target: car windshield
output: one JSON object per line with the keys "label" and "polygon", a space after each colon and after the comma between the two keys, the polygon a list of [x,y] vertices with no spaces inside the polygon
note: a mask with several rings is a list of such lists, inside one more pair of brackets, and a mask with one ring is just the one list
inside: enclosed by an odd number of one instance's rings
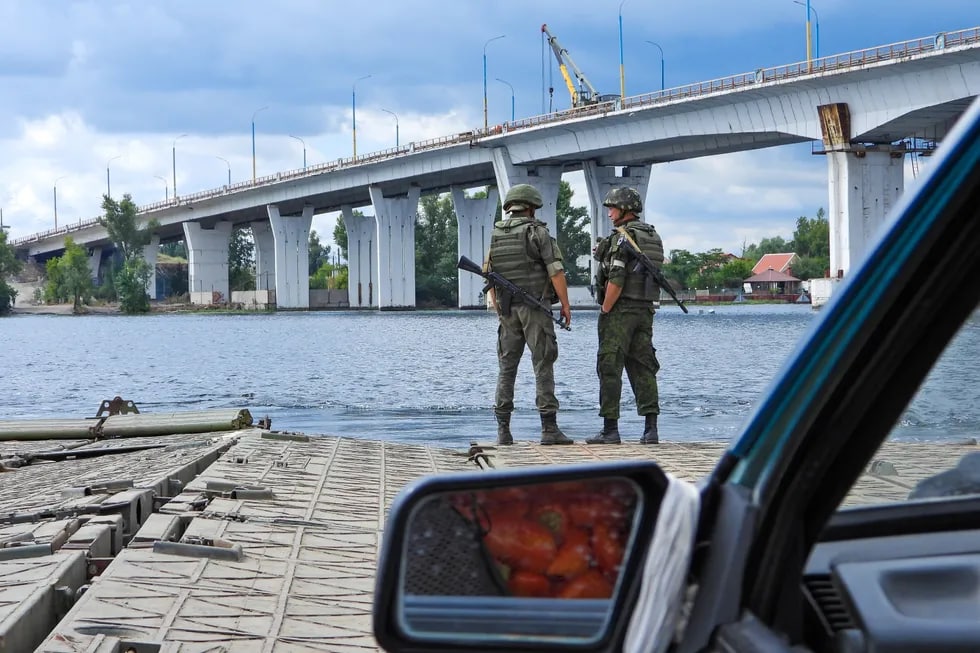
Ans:
{"label": "car windshield", "polygon": [[976,363],[976,355],[980,350],[980,309],[961,326],[957,335],[945,350],[886,440],[871,459],[866,469],[843,503],[843,508],[963,495],[980,495],[980,465],[973,465],[977,470],[971,474],[972,453],[980,451],[980,426],[976,408],[980,403],[980,367]]}

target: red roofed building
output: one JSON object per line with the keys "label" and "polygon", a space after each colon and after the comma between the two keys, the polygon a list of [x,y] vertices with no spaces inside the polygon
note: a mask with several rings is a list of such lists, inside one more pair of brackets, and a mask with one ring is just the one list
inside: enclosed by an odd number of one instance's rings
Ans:
{"label": "red roofed building", "polygon": [[794,253],[777,253],[773,254],[766,254],[757,262],[753,268],[753,274],[757,275],[770,269],[792,276],[792,266],[799,261],[799,257]]}

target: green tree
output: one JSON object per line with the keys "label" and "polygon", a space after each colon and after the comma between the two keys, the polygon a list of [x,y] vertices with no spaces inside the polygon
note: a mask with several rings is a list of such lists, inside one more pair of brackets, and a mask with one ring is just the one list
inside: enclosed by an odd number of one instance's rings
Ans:
{"label": "green tree", "polygon": [[55,257],[47,260],[46,265],[44,293],[44,301],[49,304],[56,303],[64,303],[68,301],[68,298],[63,280],[60,265],[61,257]]}
{"label": "green tree", "polygon": [[161,244],[159,250],[160,254],[165,254],[172,257],[186,260],[188,257],[185,242],[182,240]]}
{"label": "green tree", "polygon": [[766,254],[779,253],[786,253],[792,251],[792,245],[786,242],[781,236],[762,239],[758,245],[753,244],[743,249],[741,258],[747,259],[755,263]]}
{"label": "green tree", "polygon": [[82,303],[89,301],[92,291],[92,283],[87,252],[70,237],[65,237],[65,253],[59,258],[57,263],[58,273],[57,277],[61,287],[57,294],[62,297],[66,297],[71,300],[73,307],[73,312],[81,312]]}
{"label": "green tree", "polygon": [[228,258],[229,272],[229,286],[231,291],[246,291],[255,289],[254,245],[250,226],[245,225],[234,227],[229,242]]}
{"label": "green tree", "polygon": [[18,274],[22,268],[21,262],[17,260],[14,249],[7,244],[7,232],[0,228],[0,315],[10,312],[16,298],[17,293],[7,282],[8,277]]}
{"label": "green tree", "polygon": [[569,285],[589,285],[589,267],[578,266],[578,258],[591,253],[588,209],[580,206],[572,206],[571,201],[574,194],[569,183],[563,180],[559,184],[559,191],[556,206],[556,218],[557,234],[556,239],[564,257],[564,265],[567,275]]}
{"label": "green tree", "polygon": [[794,250],[801,259],[793,265],[793,275],[801,279],[822,278],[829,269],[830,255],[830,236],[829,223],[822,208],[817,211],[816,217],[811,219],[801,215],[797,220],[797,224],[792,243]]}
{"label": "green tree", "polygon": [[416,302],[421,305],[431,305],[449,307],[457,305],[458,290],[457,281],[458,223],[450,194],[424,196],[420,198],[419,217],[415,233],[416,287]]}
{"label": "green tree", "polygon": [[319,235],[315,230],[311,230],[309,236],[309,274],[313,275],[325,265],[330,263],[332,249],[330,245],[326,245],[321,242]]}
{"label": "green tree", "polygon": [[667,279],[676,282],[679,287],[683,289],[688,289],[696,286],[696,275],[698,275],[700,270],[700,257],[686,250],[680,249],[670,251],[669,262],[663,266],[663,273]]}
{"label": "green tree", "polygon": [[[349,260],[348,253],[348,235],[344,218],[342,214],[338,216],[333,232],[333,238],[339,249],[344,260]],[[363,213],[357,209],[352,212],[354,216],[362,217]]]}
{"label": "green tree", "polygon": [[[153,232],[159,225],[156,219],[149,220],[144,228],[139,226],[137,206],[132,202],[131,194],[126,193],[119,202],[106,195],[103,196],[102,207],[105,213],[99,220],[100,224],[106,228],[110,239],[122,255],[122,263],[115,280],[116,289],[119,296],[121,309],[127,313],[140,313],[149,311],[149,303],[146,288],[151,272],[143,257],[143,248],[150,243]],[[144,261],[142,266],[135,261]],[[142,281],[143,286],[137,285]]]}

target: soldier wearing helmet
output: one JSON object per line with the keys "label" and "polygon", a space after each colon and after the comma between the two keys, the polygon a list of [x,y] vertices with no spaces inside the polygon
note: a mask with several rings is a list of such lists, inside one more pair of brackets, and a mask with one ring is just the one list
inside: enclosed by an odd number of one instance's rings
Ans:
{"label": "soldier wearing helmet", "polygon": [[[502,290],[490,289],[491,299],[498,312],[498,374],[494,411],[498,426],[497,444],[508,445],[514,443],[510,427],[516,377],[525,346],[530,350],[536,383],[536,404],[541,420],[541,445],[568,444],[572,442],[557,426],[558,401],[555,395],[554,363],[559,355],[553,320],[545,313]],[[509,190],[503,202],[503,210],[507,215],[494,224],[487,266],[546,303],[560,302],[562,316],[566,324],[571,320],[567,284],[560,250],[545,224],[534,217],[535,210],[542,207],[543,202],[540,192],[529,184],[517,184]]]}
{"label": "soldier wearing helmet", "polygon": [[614,228],[611,235],[599,241],[594,252],[598,265],[596,283],[597,299],[601,305],[598,327],[597,373],[599,377],[600,415],[603,419],[603,428],[597,435],[585,441],[590,444],[619,444],[621,440],[618,428],[623,373],[624,368],[636,400],[637,412],[646,419],[640,444],[655,444],[659,442],[658,425],[659,395],[656,375],[660,368],[652,342],[652,327],[655,302],[659,301],[659,288],[644,270],[619,244],[624,236],[615,228],[623,228],[656,266],[664,262],[663,242],[653,226],[639,220],[643,202],[634,188],[623,187],[610,189],[603,202]]}

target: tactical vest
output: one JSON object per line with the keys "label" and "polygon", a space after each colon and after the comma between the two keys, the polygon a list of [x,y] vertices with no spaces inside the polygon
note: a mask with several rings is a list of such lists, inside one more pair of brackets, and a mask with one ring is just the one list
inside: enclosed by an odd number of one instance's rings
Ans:
{"label": "tactical vest", "polygon": [[491,239],[492,269],[536,297],[542,297],[550,284],[545,265],[531,245],[530,240],[532,227],[536,224],[544,224],[532,219],[511,218],[510,220],[502,220],[495,223]]}
{"label": "tactical vest", "polygon": [[[636,260],[627,261],[625,282],[621,296],[630,299],[648,302],[660,301],[660,288],[642,268],[638,271],[634,271]],[[639,221],[631,221],[624,226],[639,248],[657,267],[662,266],[664,259],[663,243],[653,226]],[[614,234],[614,239],[618,236]]]}

